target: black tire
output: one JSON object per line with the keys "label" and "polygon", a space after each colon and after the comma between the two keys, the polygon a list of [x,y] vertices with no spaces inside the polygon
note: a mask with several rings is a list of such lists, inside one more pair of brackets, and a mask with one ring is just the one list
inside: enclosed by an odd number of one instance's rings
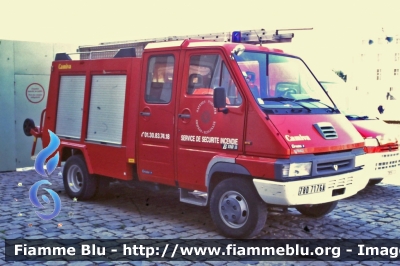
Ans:
{"label": "black tire", "polygon": [[238,178],[230,178],[224,180],[217,184],[212,193],[210,200],[210,211],[212,219],[221,234],[228,237],[235,238],[249,238],[254,236],[260,232],[266,223],[267,215],[267,205],[263,202],[251,181]]}
{"label": "black tire", "polygon": [[296,206],[296,209],[302,214],[306,216],[311,217],[318,218],[330,213],[330,212],[334,210],[338,203],[338,201],[335,201],[331,202],[319,204],[315,204],[303,205]]}
{"label": "black tire", "polygon": [[384,179],[372,179],[371,181],[370,179],[367,185],[369,186],[373,186],[379,183],[382,183],[380,182]]}
{"label": "black tire", "polygon": [[95,195],[97,186],[98,180],[95,175],[89,174],[83,155],[75,155],[68,158],[64,166],[63,173],[63,179],[64,187],[68,195],[72,198],[76,198],[79,200],[87,200],[91,198]]}
{"label": "black tire", "polygon": [[29,118],[28,118],[24,120],[23,127],[23,131],[26,136],[32,136],[32,134],[30,132],[31,129],[35,128],[35,124],[33,120]]}

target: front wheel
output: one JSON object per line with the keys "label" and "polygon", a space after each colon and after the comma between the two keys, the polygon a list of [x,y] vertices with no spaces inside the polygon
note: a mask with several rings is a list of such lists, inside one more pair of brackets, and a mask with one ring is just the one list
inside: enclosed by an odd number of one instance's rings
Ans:
{"label": "front wheel", "polygon": [[264,226],[267,218],[267,205],[262,201],[254,187],[250,181],[238,178],[229,178],[219,183],[213,190],[210,201],[210,208],[211,216],[215,225],[222,234],[228,237],[236,238],[251,237],[259,233]]}
{"label": "front wheel", "polygon": [[98,180],[95,175],[89,174],[85,161],[82,155],[76,155],[69,157],[64,166],[63,173],[63,179],[64,187],[68,195],[72,198],[76,198],[79,200],[86,200],[91,198],[95,195],[96,191],[97,185]]}
{"label": "front wheel", "polygon": [[332,202],[325,203],[319,204],[314,204],[302,205],[296,206],[296,209],[305,216],[312,217],[316,218],[321,217],[329,213],[334,210],[337,205],[338,201],[334,201]]}

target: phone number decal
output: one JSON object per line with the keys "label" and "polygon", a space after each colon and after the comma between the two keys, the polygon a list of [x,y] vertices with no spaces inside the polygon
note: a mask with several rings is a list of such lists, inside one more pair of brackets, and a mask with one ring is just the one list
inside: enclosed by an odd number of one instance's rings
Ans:
{"label": "phone number decal", "polygon": [[160,139],[164,139],[169,140],[170,138],[170,134],[164,133],[147,132],[142,132],[141,135],[141,137],[145,138]]}

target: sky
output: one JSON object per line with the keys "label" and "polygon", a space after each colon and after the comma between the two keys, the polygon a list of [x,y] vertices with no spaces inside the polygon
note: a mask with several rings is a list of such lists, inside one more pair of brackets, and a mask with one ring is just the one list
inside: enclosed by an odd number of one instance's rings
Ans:
{"label": "sky", "polygon": [[203,0],[199,1],[179,0],[128,1],[116,0],[111,1],[73,0],[66,1],[46,0],[27,1],[23,0],[0,0],[2,11],[0,18],[0,39],[26,41],[58,43],[71,43],[79,45],[88,45],[111,41],[120,41],[179,35],[187,35],[263,28],[269,30],[292,28],[314,28],[309,31],[294,31],[295,35],[293,43],[278,47],[290,52],[325,61],[329,65],[345,65],[363,39],[376,38],[383,34],[392,36],[400,33],[400,24],[397,20],[400,1],[377,1],[343,0],[329,1],[307,0],[281,0],[277,1],[261,0],[247,1]]}

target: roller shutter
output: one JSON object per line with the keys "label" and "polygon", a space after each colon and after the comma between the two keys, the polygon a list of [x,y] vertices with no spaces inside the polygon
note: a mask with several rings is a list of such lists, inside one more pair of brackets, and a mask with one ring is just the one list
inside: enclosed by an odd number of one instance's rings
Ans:
{"label": "roller shutter", "polygon": [[92,78],[92,83],[89,113],[89,120],[88,125],[87,140],[115,144],[121,144],[122,140],[122,132],[124,113],[124,109],[126,85],[126,75],[94,75]]}
{"label": "roller shutter", "polygon": [[58,103],[57,115],[56,130],[56,134],[61,137],[80,138],[81,134],[82,121],[83,107],[83,103],[85,84],[85,76],[62,76],[60,82],[59,96]]}

